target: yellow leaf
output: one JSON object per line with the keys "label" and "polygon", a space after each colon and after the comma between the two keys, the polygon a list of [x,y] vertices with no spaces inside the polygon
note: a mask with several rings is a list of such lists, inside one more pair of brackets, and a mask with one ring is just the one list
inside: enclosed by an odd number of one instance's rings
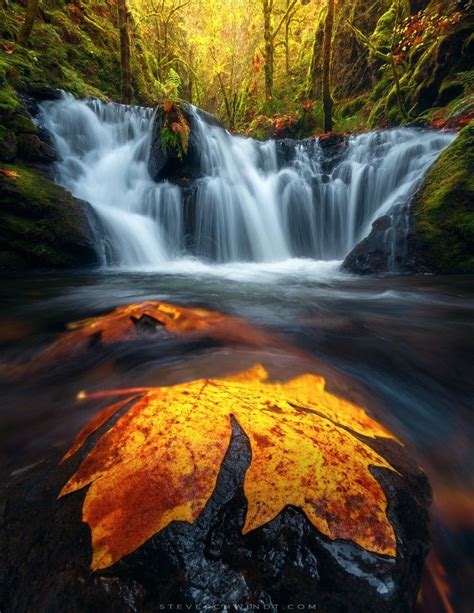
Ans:
{"label": "yellow leaf", "polygon": [[245,477],[244,488],[248,509],[243,532],[247,533],[272,520],[289,504],[302,509],[311,523],[328,538],[351,540],[370,552],[391,556],[396,555],[396,541],[393,529],[386,515],[387,501],[380,485],[369,469],[375,467],[391,468],[388,462],[357,436],[395,438],[360,408],[327,392],[323,377],[305,375],[284,383],[270,382],[262,366],[257,365],[253,369],[225,379],[203,379],[168,387],[129,391],[128,398],[104,410],[78,436],[67,457],[77,451],[92,433],[130,403],[129,408],[100,439],[62,490],[60,497],[89,486],[83,507],[83,520],[92,528],[93,570],[110,566],[134,550],[173,521],[194,522],[203,510],[215,487],[220,468],[231,439],[231,416],[235,418],[250,440],[252,460]]}

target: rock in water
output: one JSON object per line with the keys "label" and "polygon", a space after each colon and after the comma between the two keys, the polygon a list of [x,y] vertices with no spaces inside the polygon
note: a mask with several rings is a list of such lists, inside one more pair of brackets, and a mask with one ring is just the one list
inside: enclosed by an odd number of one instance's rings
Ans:
{"label": "rock in water", "polygon": [[343,268],[357,274],[373,274],[391,272],[424,272],[451,274],[470,273],[474,272],[474,122],[471,122],[445,150],[428,171],[419,188],[409,203],[394,207],[389,214],[376,220],[369,235],[354,247],[343,263]]}
{"label": "rock in water", "polygon": [[372,225],[372,229],[369,235],[355,246],[345,259],[343,263],[343,269],[356,274],[378,274],[402,270],[400,269],[408,263],[403,259],[405,234],[397,231],[396,222],[401,216],[396,216],[384,215],[376,220]]}
{"label": "rock in water", "polygon": [[155,611],[164,606],[181,604],[194,610],[255,607],[275,611],[291,604],[324,613],[410,611],[414,606],[425,556],[429,548],[428,513],[431,491],[426,478],[397,443],[388,439],[365,440],[397,470],[371,469],[383,488],[389,502],[387,514],[394,528],[397,540],[397,557],[392,558],[370,553],[349,541],[330,540],[317,531],[298,508],[288,507],[272,521],[244,536],[242,530],[246,509],[243,480],[251,461],[249,439],[234,421],[232,440],[222,465],[216,488],[203,512],[194,524],[174,522],[135,551],[108,569],[91,573],[91,542],[89,529],[81,520],[84,491],[57,500],[58,492],[87,453],[87,449],[74,461],[58,465],[59,458],[51,458],[10,479],[2,496],[3,519],[0,552],[2,578],[1,609],[7,611],[93,611],[102,609],[116,612]]}
{"label": "rock in water", "polygon": [[410,238],[410,248],[413,253],[414,269],[418,270],[449,274],[474,273],[474,120],[459,133],[455,141],[445,150],[430,169],[414,199],[411,210],[412,224],[415,230]]}
{"label": "rock in water", "polygon": [[70,268],[94,265],[97,261],[88,214],[92,215],[89,205],[75,199],[67,192],[34,169],[23,165],[3,165],[0,171],[0,197],[2,204],[0,215],[0,270],[55,268]]}
{"label": "rock in water", "polygon": [[166,112],[158,106],[153,123],[149,160],[148,166],[150,174],[155,181],[168,180],[179,183],[183,183],[201,176],[200,161],[200,146],[199,125],[200,121],[209,126],[216,126],[225,129],[218,119],[212,115],[198,108],[183,103],[179,108],[189,126],[189,145],[187,150],[182,156],[172,147],[166,147],[163,142],[162,133]]}

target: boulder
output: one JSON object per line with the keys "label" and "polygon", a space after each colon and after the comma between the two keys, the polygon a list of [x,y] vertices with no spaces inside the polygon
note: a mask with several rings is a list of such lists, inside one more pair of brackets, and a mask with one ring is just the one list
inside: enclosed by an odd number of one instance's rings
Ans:
{"label": "boulder", "polygon": [[174,522],[110,568],[90,573],[91,542],[89,528],[81,522],[84,491],[58,499],[58,493],[87,453],[87,449],[70,462],[59,464],[59,457],[54,456],[18,473],[8,481],[1,496],[0,505],[2,510],[0,556],[1,582],[0,607],[6,611],[36,610],[49,612],[110,610],[115,612],[150,611],[169,609],[193,610],[258,607],[262,610],[284,610],[287,605],[321,613],[390,611],[402,613],[413,609],[419,586],[424,559],[429,547],[428,514],[431,492],[426,478],[397,443],[388,439],[363,440],[388,460],[397,472],[386,469],[371,469],[383,488],[389,502],[388,515],[397,536],[397,556],[393,558],[373,554],[349,541],[331,540],[317,531],[298,508],[289,506],[273,520],[246,535],[242,535],[246,506],[242,480],[251,461],[249,439],[234,420],[232,440],[222,466],[215,490],[203,512],[194,524]]}
{"label": "boulder", "polygon": [[360,242],[345,259],[342,268],[357,274],[373,274],[391,272],[425,272],[453,274],[474,272],[474,122],[471,122],[442,154],[429,170],[417,192],[409,204],[400,206],[387,215],[376,220],[369,236]]}
{"label": "boulder", "polygon": [[390,253],[390,248],[385,236],[391,225],[391,221],[390,217],[386,215],[376,220],[373,224],[369,236],[358,243],[345,259],[343,263],[343,269],[356,274],[372,274],[388,272],[388,261]]}
{"label": "boulder", "polygon": [[407,254],[407,233],[406,229],[407,215],[407,206],[405,205],[391,214],[380,217],[373,223],[371,233],[356,245],[343,262],[343,269],[356,274],[379,274],[391,272],[402,272],[410,270],[411,262]]}
{"label": "boulder", "polygon": [[320,136],[318,140],[323,157],[322,161],[323,171],[329,175],[335,167],[339,164],[345,152],[348,141],[348,137],[343,134],[331,132]]}
{"label": "boulder", "polygon": [[148,167],[151,175],[155,181],[168,180],[184,184],[203,175],[200,166],[200,153],[202,144],[200,140],[200,121],[208,126],[219,127],[225,130],[224,126],[212,115],[191,105],[183,104],[179,108],[190,127],[189,138],[189,145],[187,151],[183,154],[172,147],[166,147],[163,142],[162,131],[166,112],[161,107],[157,108],[153,124]]}
{"label": "boulder", "polygon": [[410,240],[410,250],[413,254],[414,270],[444,273],[474,273],[474,120],[469,125],[462,130],[457,138],[441,155],[428,172],[419,191],[414,198],[410,212],[413,230]]}
{"label": "boulder", "polygon": [[0,213],[0,270],[78,267],[95,265],[97,261],[90,222],[92,212],[88,205],[73,198],[67,191],[53,183],[35,169],[17,165],[3,165],[0,171],[0,198],[3,204]]}
{"label": "boulder", "polygon": [[48,164],[57,161],[59,157],[55,149],[50,145],[41,140],[37,134],[20,134],[17,136],[18,148],[18,156],[24,161],[36,163],[44,163]]}

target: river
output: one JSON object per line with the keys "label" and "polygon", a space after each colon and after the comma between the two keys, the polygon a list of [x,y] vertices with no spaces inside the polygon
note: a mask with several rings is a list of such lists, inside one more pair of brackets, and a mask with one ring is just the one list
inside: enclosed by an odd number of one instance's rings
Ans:
{"label": "river", "polygon": [[[325,375],[329,388],[362,406],[398,436],[430,478],[436,498],[432,509],[434,550],[446,570],[454,611],[472,610],[468,592],[474,581],[472,554],[473,520],[468,510],[474,484],[472,399],[473,305],[473,277],[411,276],[392,275],[363,278],[341,272],[341,261],[369,230],[374,219],[406,203],[429,166],[455,136],[405,128],[352,137],[344,154],[328,168],[317,142],[293,143],[283,163],[276,144],[232,137],[220,128],[200,124],[201,177],[196,180],[193,218],[187,218],[183,188],[169,183],[153,183],[147,167],[152,111],[78,100],[68,97],[42,105],[42,119],[63,159],[56,168],[56,181],[92,205],[97,222],[95,238],[101,268],[97,270],[4,276],[0,291],[0,374],[30,360],[66,330],[67,324],[127,304],[153,299],[189,306],[198,305],[240,317],[270,333],[272,344],[199,341],[158,335],[144,328],[134,341],[95,347],[13,380],[3,376],[0,424],[6,443],[3,465],[7,475],[66,450],[79,429],[99,410],[98,402],[78,402],[77,392],[170,384],[206,376],[218,376],[262,362],[273,378],[286,378],[305,371]],[[395,242],[391,231],[386,240]]]}
{"label": "river", "polygon": [[97,403],[82,404],[75,399],[78,391],[169,384],[206,375],[218,376],[261,361],[275,377],[286,378],[296,373],[312,371],[325,374],[330,387],[368,407],[373,415],[398,435],[430,477],[436,495],[433,510],[435,547],[449,574],[456,611],[463,611],[472,577],[468,554],[472,540],[472,517],[467,517],[462,501],[473,494],[474,461],[471,443],[473,435],[470,358],[473,350],[472,279],[467,277],[400,276],[365,279],[339,273],[335,264],[316,265],[296,260],[285,265],[204,267],[190,275],[184,270],[167,273],[111,273],[47,274],[5,279],[2,287],[0,339],[4,364],[22,361],[53,341],[67,323],[110,310],[118,305],[155,299],[186,305],[200,305],[241,317],[277,335],[282,341],[271,348],[192,342],[151,337],[146,330],[135,343],[122,343],[51,366],[46,372],[5,387],[1,423],[5,435],[8,473],[38,461],[56,449],[65,450],[80,427],[97,411]]}

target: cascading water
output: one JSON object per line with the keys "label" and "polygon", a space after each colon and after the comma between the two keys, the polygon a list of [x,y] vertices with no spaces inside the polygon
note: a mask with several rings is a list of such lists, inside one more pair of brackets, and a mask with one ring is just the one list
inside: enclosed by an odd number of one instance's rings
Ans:
{"label": "cascading water", "polygon": [[282,163],[274,141],[263,143],[231,135],[219,127],[206,124],[196,112],[194,119],[198,131],[200,176],[194,183],[191,223],[187,217],[182,188],[167,181],[156,183],[150,177],[148,167],[153,111],[145,108],[103,103],[95,100],[79,101],[66,94],[61,100],[42,103],[42,121],[51,134],[62,159],[57,166],[57,181],[76,196],[90,203],[101,221],[97,236],[97,246],[103,265],[133,268],[154,267],[163,262],[193,256],[216,262],[277,262],[295,258],[309,258],[317,260],[341,260],[370,230],[374,220],[407,202],[423,175],[439,154],[455,137],[451,134],[406,128],[375,132],[351,137],[341,158],[328,174],[324,171],[324,153],[318,141],[313,139],[287,145],[291,152]]}

